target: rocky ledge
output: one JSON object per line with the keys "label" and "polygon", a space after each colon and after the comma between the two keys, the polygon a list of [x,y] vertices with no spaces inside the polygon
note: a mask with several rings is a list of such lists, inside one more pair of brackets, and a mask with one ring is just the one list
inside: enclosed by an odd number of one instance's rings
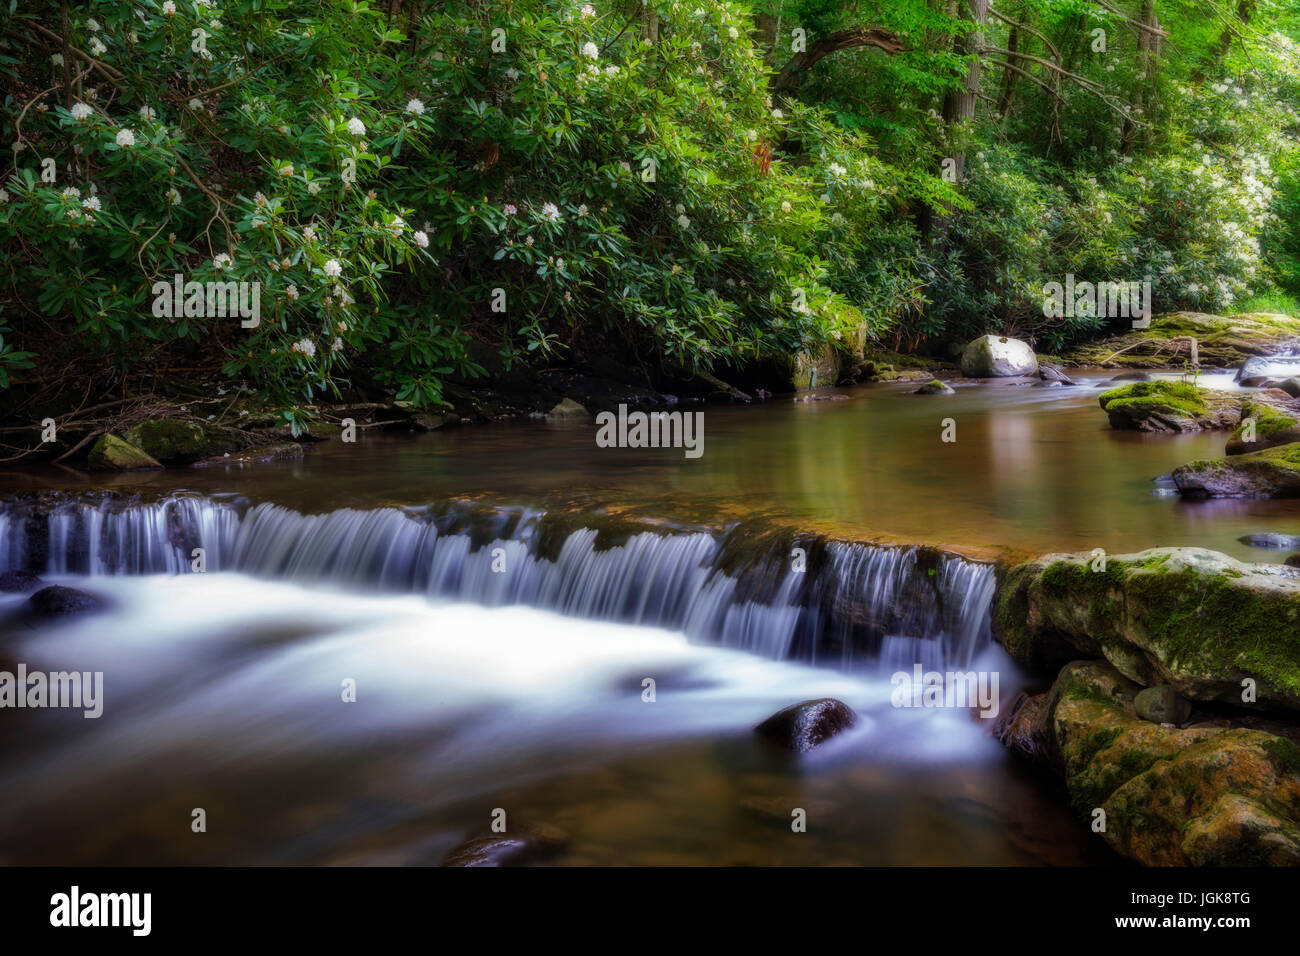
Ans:
{"label": "rocky ledge", "polygon": [[1277,564],[1249,564],[1210,550],[1195,548],[1157,548],[1133,554],[1103,557],[1086,554],[1050,554],[1007,571],[996,602],[996,634],[1013,658],[1030,667],[1054,668],[1079,656],[1102,656],[1126,678],[1147,686],[1166,684],[1193,701],[1221,701],[1241,706],[1247,685],[1259,710],[1300,714],[1300,570]]}

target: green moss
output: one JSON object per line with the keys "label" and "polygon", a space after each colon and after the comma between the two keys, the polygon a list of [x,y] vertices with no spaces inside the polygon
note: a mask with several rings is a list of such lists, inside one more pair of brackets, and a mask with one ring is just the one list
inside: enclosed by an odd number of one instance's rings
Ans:
{"label": "green moss", "polygon": [[1276,737],[1261,744],[1262,749],[1271,757],[1283,772],[1289,774],[1300,775],[1300,748],[1292,741],[1286,738]]}
{"label": "green moss", "polygon": [[1206,413],[1208,409],[1204,397],[1204,390],[1190,384],[1176,381],[1133,382],[1104,392],[1098,398],[1102,408],[1108,412],[1128,407],[1135,408],[1150,408],[1172,412],[1193,418]]}
{"label": "green moss", "polygon": [[1288,417],[1269,405],[1262,402],[1247,400],[1242,407],[1243,424],[1234,431],[1233,438],[1240,440],[1245,430],[1245,420],[1253,418],[1256,437],[1269,437],[1294,427],[1298,424],[1296,419]]}
{"label": "green moss", "polygon": [[239,449],[243,444],[230,430],[204,423],[163,419],[156,419],[137,424],[124,433],[125,440],[140,448],[159,461],[166,463],[189,462]]}

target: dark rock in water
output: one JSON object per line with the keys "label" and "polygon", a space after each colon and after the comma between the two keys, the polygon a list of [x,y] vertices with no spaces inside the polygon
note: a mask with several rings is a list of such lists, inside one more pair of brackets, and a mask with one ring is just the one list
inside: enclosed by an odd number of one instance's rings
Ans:
{"label": "dark rock in water", "polygon": [[1238,538],[1239,542],[1252,547],[1279,549],[1300,549],[1300,535],[1271,533],[1264,533],[1245,535]]}
{"label": "dark rock in water", "polygon": [[1300,397],[1300,378],[1294,377],[1273,383],[1273,387],[1285,392],[1292,397]]}
{"label": "dark rock in water", "polygon": [[998,717],[994,727],[995,739],[1023,758],[1055,770],[1059,757],[1049,722],[1054,701],[1048,693],[1030,695],[1022,691],[1017,693],[1009,708]]}
{"label": "dark rock in water", "polygon": [[454,849],[442,863],[442,867],[490,867],[522,865],[549,858],[561,851],[568,842],[567,834],[555,827],[541,825],[532,827],[525,831],[514,835],[505,834],[471,840]]}
{"label": "dark rock in water", "polygon": [[1134,708],[1137,714],[1145,720],[1155,723],[1170,723],[1181,726],[1190,717],[1192,708],[1189,702],[1183,698],[1169,685],[1160,685],[1155,687],[1147,688],[1137,693],[1134,699]]}
{"label": "dark rock in water", "polygon": [[22,570],[11,570],[0,573],[0,593],[23,593],[35,590],[42,585],[41,578],[35,573]]}
{"label": "dark rock in water", "polygon": [[1269,376],[1254,376],[1239,380],[1239,384],[1244,387],[1270,387],[1272,380]]}
{"label": "dark rock in water", "polygon": [[912,394],[924,395],[937,394],[955,394],[954,389],[938,379],[933,379],[914,391]]}
{"label": "dark rock in water", "polygon": [[1300,356],[1283,356],[1265,357],[1255,356],[1246,360],[1237,372],[1236,381],[1244,386],[1251,380],[1277,378],[1290,376],[1300,369]]}
{"label": "dark rock in water", "polygon": [[1300,552],[1289,555],[1283,562],[1285,566],[1300,568]]}
{"label": "dark rock in water", "polygon": [[1039,372],[1039,377],[1045,382],[1053,382],[1065,385],[1075,385],[1076,383],[1066,375],[1058,368],[1048,365],[1040,365]]}
{"label": "dark rock in water", "polygon": [[29,609],[35,617],[44,618],[95,613],[105,610],[110,606],[105,599],[89,593],[72,588],[61,586],[48,586],[34,593],[28,600]]}
{"label": "dark rock in water", "polygon": [[801,702],[784,709],[765,720],[754,729],[758,734],[796,752],[802,753],[810,750],[856,723],[856,714],[849,706],[832,697]]}
{"label": "dark rock in water", "polygon": [[1151,373],[1138,370],[1119,373],[1110,380],[1112,382],[1128,382],[1135,381],[1139,382],[1152,381],[1154,377]]}

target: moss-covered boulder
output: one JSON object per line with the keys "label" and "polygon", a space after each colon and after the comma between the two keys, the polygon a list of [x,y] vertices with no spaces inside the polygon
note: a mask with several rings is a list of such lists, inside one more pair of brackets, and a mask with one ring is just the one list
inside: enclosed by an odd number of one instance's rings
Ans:
{"label": "moss-covered boulder", "polygon": [[1275,498],[1300,496],[1300,443],[1291,443],[1258,451],[1216,459],[1196,460],[1174,469],[1171,476],[1180,493],[1190,498],[1223,497],[1244,497]]}
{"label": "moss-covered boulder", "polygon": [[1240,423],[1225,447],[1226,455],[1239,455],[1300,441],[1300,412],[1295,413],[1283,403],[1253,396],[1242,402]]}
{"label": "moss-covered boulder", "polygon": [[1273,313],[1256,313],[1228,316],[1191,312],[1178,312],[1153,317],[1148,328],[1129,330],[1104,340],[1080,346],[1062,357],[1069,364],[1079,366],[1150,368],[1182,367],[1191,358],[1191,341],[1195,338],[1200,367],[1234,368],[1253,356],[1277,355],[1300,343],[1300,319]]}
{"label": "moss-covered boulder", "polygon": [[1244,682],[1251,680],[1259,709],[1300,712],[1300,572],[1279,564],[1246,564],[1223,554],[1199,548],[1161,548],[1098,559],[1089,554],[1051,554],[1007,571],[998,592],[994,630],[1014,659],[1030,667],[1051,668],[1078,656],[1104,656],[1123,676],[1147,686],[1167,684],[1191,700],[1243,703]]}
{"label": "moss-covered boulder", "polygon": [[1075,662],[1065,665],[1049,693],[1029,699],[1037,715],[1040,740],[1032,755],[1064,777],[1073,810],[1095,828],[1104,811],[1103,837],[1119,854],[1144,865],[1300,865],[1300,750],[1292,738],[1294,727],[1257,721],[1260,730],[1230,719],[1199,723],[1180,729],[1149,722],[1136,715],[1134,701],[1141,689],[1104,662]]}
{"label": "moss-covered boulder", "polygon": [[1107,414],[1112,428],[1159,432],[1182,432],[1231,428],[1240,420],[1239,397],[1231,393],[1203,388],[1185,382],[1164,380],[1131,383],[1107,390],[1098,396],[1099,405]]}
{"label": "moss-covered boulder", "polygon": [[135,445],[114,434],[106,433],[98,438],[87,456],[87,463],[93,470],[110,471],[157,469],[164,467],[160,462]]}
{"label": "moss-covered boulder", "polygon": [[950,395],[955,394],[955,390],[939,379],[932,379],[913,391],[913,394],[927,395],[940,394]]}
{"label": "moss-covered boulder", "polygon": [[240,449],[248,443],[236,430],[205,423],[170,419],[154,419],[137,424],[126,431],[123,436],[127,441],[143,450],[158,461],[168,465],[187,464]]}

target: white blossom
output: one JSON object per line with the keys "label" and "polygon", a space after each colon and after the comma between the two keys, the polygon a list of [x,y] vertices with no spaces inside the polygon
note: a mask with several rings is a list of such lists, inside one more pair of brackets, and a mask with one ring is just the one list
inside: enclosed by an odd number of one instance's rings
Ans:
{"label": "white blossom", "polygon": [[323,269],[327,276],[334,277],[339,277],[342,273],[342,266],[336,259],[330,259],[324,264]]}
{"label": "white blossom", "polygon": [[116,134],[116,142],[121,147],[127,147],[134,146],[136,142],[134,134],[129,128],[123,128]]}
{"label": "white blossom", "polygon": [[423,115],[425,111],[424,104],[419,99],[413,98],[408,101],[405,107],[406,111],[415,115]]}
{"label": "white blossom", "polygon": [[364,124],[360,119],[353,117],[348,121],[347,126],[348,132],[355,136],[360,136],[365,134],[366,128]]}

